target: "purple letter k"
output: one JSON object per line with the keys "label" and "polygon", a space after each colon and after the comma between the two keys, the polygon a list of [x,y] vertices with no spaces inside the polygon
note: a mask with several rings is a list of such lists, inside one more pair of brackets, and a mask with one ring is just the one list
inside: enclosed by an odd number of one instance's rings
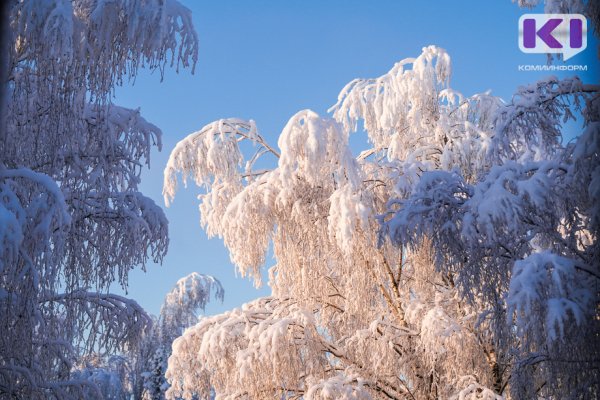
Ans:
{"label": "purple letter k", "polygon": [[523,22],[523,46],[526,48],[536,48],[536,34],[550,48],[562,48],[563,46],[552,36],[552,32],[562,21],[562,19],[550,19],[536,32],[535,19],[525,19]]}

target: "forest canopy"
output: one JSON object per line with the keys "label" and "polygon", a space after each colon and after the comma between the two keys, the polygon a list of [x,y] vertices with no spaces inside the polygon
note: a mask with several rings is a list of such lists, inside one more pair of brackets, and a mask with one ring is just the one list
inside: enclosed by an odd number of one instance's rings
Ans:
{"label": "forest canopy", "polygon": [[[200,316],[210,300],[223,300],[225,288],[217,278],[196,272],[180,279],[166,296],[158,317],[151,316],[133,299],[113,293],[110,285],[128,286],[130,271],[164,259],[169,246],[169,222],[163,209],[140,191],[142,169],[149,166],[152,149],[162,149],[162,131],[135,110],[113,104],[113,92],[146,68],[163,74],[167,68],[195,70],[200,45],[189,10],[174,0],[14,0],[4,4],[2,83],[0,148],[0,398],[37,399],[523,399],[586,399],[600,396],[599,264],[600,190],[600,84],[552,76],[516,88],[509,101],[485,92],[467,96],[452,86],[452,54],[433,44],[395,63],[380,77],[352,80],[340,90],[326,114],[300,109],[283,127],[274,144],[254,120],[223,116],[183,138],[172,150],[164,171],[163,195],[167,206],[175,207],[180,182],[193,182],[201,192],[198,198],[201,224],[208,236],[222,239],[237,272],[271,288],[270,294],[218,315]],[[599,14],[596,1],[547,1],[545,13],[582,13],[597,30]],[[351,140],[357,135],[369,147],[354,155]],[[565,141],[566,126],[581,126],[574,140]],[[520,7],[537,7],[539,0],[517,1]],[[275,263],[265,275],[265,265],[271,254]]]}

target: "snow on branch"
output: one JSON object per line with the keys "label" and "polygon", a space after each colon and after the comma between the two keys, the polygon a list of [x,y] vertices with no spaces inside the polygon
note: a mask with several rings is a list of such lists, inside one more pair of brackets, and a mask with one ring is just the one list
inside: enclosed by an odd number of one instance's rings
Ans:
{"label": "snow on branch", "polygon": [[437,101],[440,91],[447,88],[451,71],[450,58],[443,49],[433,46],[423,48],[423,53],[417,58],[408,58],[396,63],[388,73],[376,79],[357,79],[352,81],[340,92],[337,103],[329,110],[335,119],[341,123],[347,132],[356,131],[358,127],[358,120],[362,119],[370,140],[377,150],[396,146],[395,151],[389,151],[391,157],[397,152],[406,151],[396,137],[405,130],[425,132],[435,121],[438,110]]}
{"label": "snow on branch", "polygon": [[164,182],[163,193],[167,206],[173,201],[177,187],[177,174],[181,173],[184,185],[187,185],[188,177],[193,179],[196,184],[200,186],[220,183],[239,187],[241,178],[242,156],[238,142],[245,139],[259,143],[278,157],[278,153],[271,149],[258,133],[254,121],[246,121],[233,118],[219,120],[207,125],[199,131],[191,134],[177,144],[171,153],[164,174]]}
{"label": "snow on branch", "polygon": [[[322,118],[310,110],[304,110],[291,117],[283,130],[278,142],[280,153],[267,144],[257,131],[253,121],[248,122],[236,119],[220,120],[212,123],[181,141],[172,152],[165,171],[164,195],[167,205],[171,202],[177,189],[177,175],[182,174],[184,184],[189,176],[198,184],[208,191],[200,196],[201,221],[209,236],[222,236],[233,260],[243,275],[249,273],[260,283],[259,267],[265,262],[265,255],[279,215],[291,212],[298,221],[304,218],[303,204],[294,201],[300,193],[308,191],[322,191],[324,203],[319,206],[326,214],[325,203],[330,201],[330,236],[349,252],[352,242],[351,227],[364,225],[368,212],[360,203],[359,189],[362,183],[360,168],[348,149],[348,137],[334,120]],[[277,157],[277,167],[254,175],[251,168],[256,156],[244,164],[244,155],[239,146],[240,141],[249,140],[259,146],[258,154],[271,153]]]}
{"label": "snow on branch", "polygon": [[[0,165],[0,227],[0,271],[3,275],[16,277],[23,273],[23,262],[26,270],[33,267],[36,261],[47,260],[51,266],[47,276],[43,271],[30,270],[35,274],[36,283],[41,279],[52,279],[57,271],[57,266],[53,265],[58,259],[61,250],[64,246],[65,236],[72,221],[63,194],[53,180],[47,175],[26,168],[8,169]],[[36,244],[30,248],[27,243],[28,238],[35,238]],[[0,299],[6,295],[4,287],[0,291]]]}
{"label": "snow on branch", "polygon": [[74,292],[48,295],[40,298],[39,302],[44,307],[50,307],[49,303],[68,303],[72,311],[82,316],[84,320],[85,333],[79,338],[80,342],[85,348],[85,354],[100,350],[109,353],[115,350],[127,350],[138,345],[143,333],[151,327],[152,323],[151,319],[139,304],[135,301],[115,294],[91,292],[83,290],[79,290]]}
{"label": "snow on branch", "polygon": [[[162,73],[170,58],[170,65],[195,66],[198,54],[198,37],[192,26],[190,11],[175,0],[153,0],[142,3],[131,1],[76,1],[58,0],[52,1],[20,0],[12,8],[11,22],[15,31],[14,46],[11,50],[13,66],[23,63],[34,66],[40,75],[57,73],[65,82],[87,88],[92,96],[104,99],[116,84],[120,84],[125,76],[133,77],[141,66],[160,69]],[[148,29],[151,25],[159,29]]]}
{"label": "snow on branch", "polygon": [[[290,301],[281,301],[271,297],[265,297],[246,304],[241,308],[213,317],[206,318],[175,341],[166,376],[172,386],[167,392],[167,399],[197,395],[209,396],[213,386],[221,396],[247,396],[254,398],[282,395],[307,396],[311,398],[344,398],[358,395],[363,396],[350,398],[368,398],[368,392],[360,388],[365,384],[377,386],[356,374],[344,377],[339,373],[345,369],[342,363],[348,363],[348,373],[356,367],[338,349],[319,333],[313,313]],[[296,383],[299,375],[306,384],[299,387]],[[343,361],[339,365],[333,358]]]}
{"label": "snow on branch", "polygon": [[176,332],[185,327],[193,326],[197,321],[197,310],[204,310],[212,295],[218,300],[223,301],[224,295],[224,290],[220,282],[212,276],[199,274],[195,272],[178,281],[173,289],[166,296],[163,306],[161,307],[160,320],[164,330],[174,331],[178,336],[183,332]]}
{"label": "snow on branch", "polygon": [[498,109],[494,118],[495,132],[488,150],[489,156],[499,158],[498,163],[510,159],[515,160],[527,157],[531,159],[538,159],[554,154],[562,140],[561,131],[562,125],[569,120],[574,119],[577,112],[581,112],[585,101],[590,98],[590,94],[597,94],[600,90],[600,85],[585,85],[576,77],[560,80],[555,77],[550,77],[527,86],[520,87],[513,97],[512,103]]}
{"label": "snow on branch", "polygon": [[[534,253],[522,260],[515,262],[512,273],[512,277],[507,299],[508,309],[507,317],[511,319],[515,317],[515,323],[521,335],[530,330],[546,329],[549,343],[557,338],[564,339],[565,331],[565,325],[573,321],[578,325],[582,324],[588,316],[591,305],[593,309],[593,292],[589,286],[581,285],[580,280],[591,280],[589,276],[577,273],[573,260],[559,256],[547,250]],[[534,315],[545,315],[545,320],[539,321]],[[537,310],[538,306],[544,309],[541,313]]]}

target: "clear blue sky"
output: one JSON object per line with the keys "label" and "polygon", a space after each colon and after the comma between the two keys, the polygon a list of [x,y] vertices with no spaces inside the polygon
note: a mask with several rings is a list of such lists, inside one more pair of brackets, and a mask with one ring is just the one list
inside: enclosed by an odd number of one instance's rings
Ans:
{"label": "clear blue sky", "polygon": [[[236,307],[249,300],[269,294],[267,285],[257,291],[249,280],[237,277],[226,250],[219,239],[209,240],[200,226],[196,187],[181,190],[171,208],[165,208],[161,194],[164,165],[174,145],[188,134],[219,118],[236,117],[255,120],[261,133],[274,145],[281,130],[289,118],[301,109],[310,108],[322,115],[334,103],[341,88],[352,79],[376,77],[390,69],[397,60],[419,55],[422,47],[433,44],[446,48],[453,61],[452,87],[466,95],[489,90],[509,101],[517,86],[536,81],[550,73],[517,71],[518,64],[545,64],[545,55],[521,54],[517,42],[519,16],[532,11],[520,9],[509,0],[487,1],[358,1],[348,0],[326,1],[205,1],[179,0],[192,10],[194,23],[200,39],[199,59],[195,75],[186,70],[180,72],[168,71],[162,84],[159,73],[140,72],[134,85],[117,89],[114,103],[129,107],[141,107],[142,115],[163,130],[163,151],[152,153],[151,168],[142,174],[142,191],[165,209],[170,225],[170,248],[162,266],[149,264],[146,274],[137,269],[131,273],[128,294],[153,314],[157,314],[164,297],[177,280],[193,271],[213,275],[223,282],[226,291],[224,303],[212,302],[206,310],[209,315]],[[579,76],[590,84],[598,81],[597,41],[588,33],[588,49],[569,60],[568,64],[587,64],[589,71]],[[559,76],[569,76],[574,73],[553,73]],[[267,268],[274,263],[268,260]]]}

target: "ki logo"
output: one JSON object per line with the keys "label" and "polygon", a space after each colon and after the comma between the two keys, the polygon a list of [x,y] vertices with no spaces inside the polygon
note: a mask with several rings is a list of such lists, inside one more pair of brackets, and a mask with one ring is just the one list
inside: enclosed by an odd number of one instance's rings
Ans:
{"label": "ki logo", "polygon": [[563,60],[565,61],[584,50],[587,46],[587,20],[582,14],[523,14],[519,20],[519,47],[522,52],[527,53],[559,53],[563,55]]}

